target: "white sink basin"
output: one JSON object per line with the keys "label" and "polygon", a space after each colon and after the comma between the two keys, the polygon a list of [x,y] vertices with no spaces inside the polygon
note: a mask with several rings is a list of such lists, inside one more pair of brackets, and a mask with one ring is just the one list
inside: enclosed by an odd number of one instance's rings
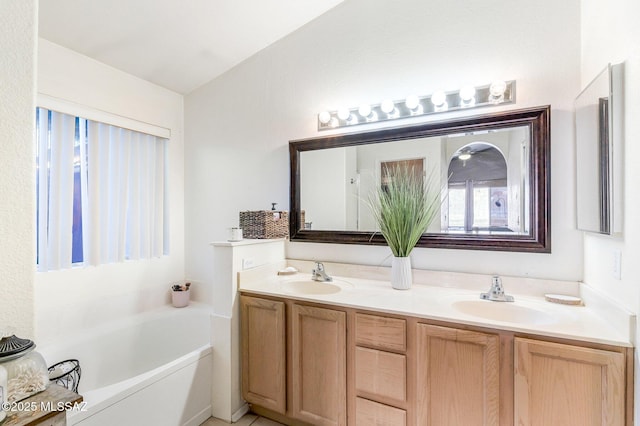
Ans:
{"label": "white sink basin", "polygon": [[319,282],[311,280],[300,280],[296,281],[287,281],[282,283],[282,290],[287,293],[291,294],[308,295],[316,295],[337,293],[341,291],[341,287],[330,282]]}
{"label": "white sink basin", "polygon": [[462,300],[453,302],[451,306],[459,312],[473,316],[490,320],[514,323],[529,324],[535,325],[548,324],[556,322],[554,318],[549,313],[513,302],[496,302],[484,300]]}

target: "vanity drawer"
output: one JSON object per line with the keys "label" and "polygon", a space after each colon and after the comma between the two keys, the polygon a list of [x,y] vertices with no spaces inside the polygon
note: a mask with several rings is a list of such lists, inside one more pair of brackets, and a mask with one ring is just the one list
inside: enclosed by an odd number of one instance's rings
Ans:
{"label": "vanity drawer", "polygon": [[406,356],[394,353],[385,352],[378,350],[359,347],[355,348],[355,384],[356,390],[359,394],[362,392],[375,396],[386,398],[390,398],[397,401],[406,401]]}
{"label": "vanity drawer", "polygon": [[387,426],[391,425],[396,426],[402,426],[406,425],[406,411],[401,409],[378,403],[362,398],[357,397],[356,400],[356,426]]}
{"label": "vanity drawer", "polygon": [[361,345],[375,347],[382,349],[402,352],[406,351],[406,320],[366,314],[358,313],[355,316],[355,340],[357,345]]}

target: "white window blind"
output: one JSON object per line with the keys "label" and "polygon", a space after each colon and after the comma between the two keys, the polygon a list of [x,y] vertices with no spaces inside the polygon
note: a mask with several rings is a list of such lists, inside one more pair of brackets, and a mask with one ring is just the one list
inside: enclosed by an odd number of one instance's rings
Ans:
{"label": "white window blind", "polygon": [[158,137],[45,109],[37,108],[37,207],[38,271],[68,268],[74,264],[95,265],[134,259],[156,258],[168,253],[169,243],[168,233],[167,166],[168,139]]}

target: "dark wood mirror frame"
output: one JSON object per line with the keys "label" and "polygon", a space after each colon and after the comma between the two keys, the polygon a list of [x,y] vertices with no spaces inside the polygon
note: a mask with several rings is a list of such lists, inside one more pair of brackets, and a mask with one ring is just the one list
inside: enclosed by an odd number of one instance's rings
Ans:
{"label": "dark wood mirror frame", "polygon": [[307,230],[301,229],[300,162],[300,153],[306,151],[397,141],[410,139],[521,126],[528,126],[531,139],[530,172],[530,235],[498,235],[427,233],[422,236],[416,247],[422,247],[546,253],[551,253],[550,232],[550,105],[528,109],[516,110],[401,127],[291,141],[289,145],[290,157],[290,240],[300,242],[305,242],[374,245],[387,245],[381,234],[364,231]]}

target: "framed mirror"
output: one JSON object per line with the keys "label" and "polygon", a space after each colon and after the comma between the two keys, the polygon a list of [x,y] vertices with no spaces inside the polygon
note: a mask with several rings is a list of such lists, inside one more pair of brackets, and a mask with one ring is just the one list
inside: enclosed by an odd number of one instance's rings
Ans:
{"label": "framed mirror", "polygon": [[441,200],[439,220],[434,220],[416,247],[452,248],[550,253],[550,106],[539,107],[386,129],[293,141],[289,142],[291,171],[290,192],[290,237],[292,241],[327,243],[386,245],[384,238],[378,233],[366,203],[368,196],[377,185],[383,184],[385,167],[394,164],[409,164],[416,170],[440,184]]}
{"label": "framed mirror", "polygon": [[576,196],[577,226],[580,230],[605,234],[616,234],[622,232],[622,208],[621,204],[622,188],[622,143],[621,139],[622,91],[622,63],[608,66],[578,95],[575,102],[576,158],[576,177],[577,187]]}

